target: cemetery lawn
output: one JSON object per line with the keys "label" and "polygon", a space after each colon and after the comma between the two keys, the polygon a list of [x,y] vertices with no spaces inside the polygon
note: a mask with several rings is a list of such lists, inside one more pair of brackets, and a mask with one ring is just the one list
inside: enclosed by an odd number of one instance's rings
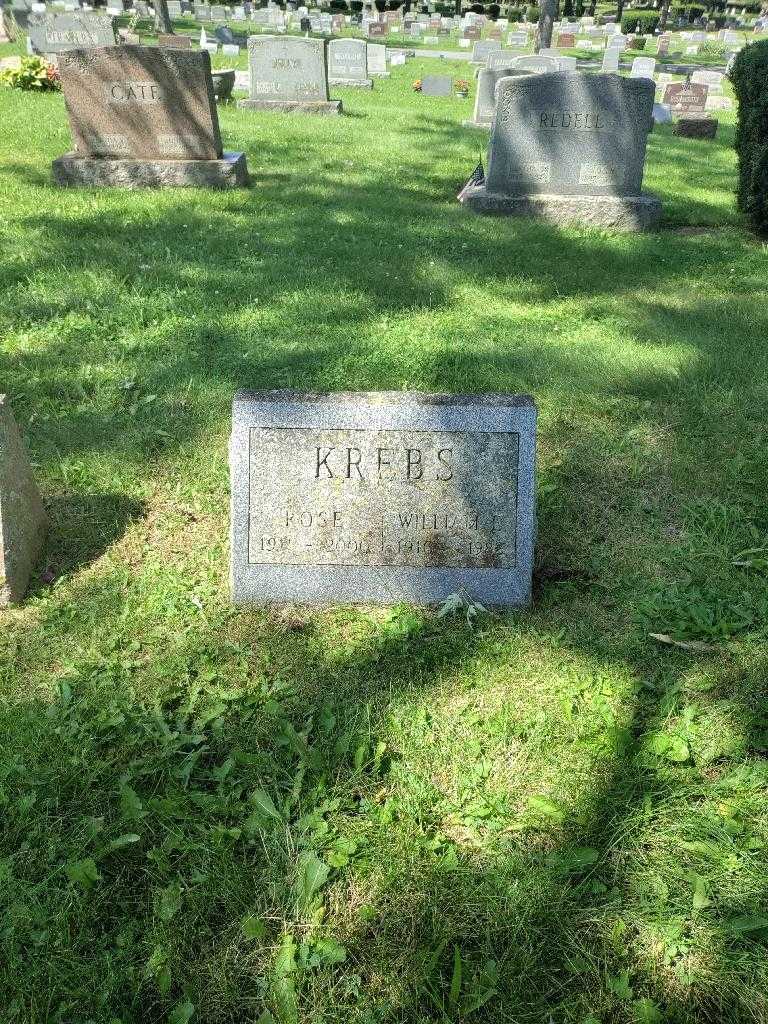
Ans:
{"label": "cemetery lawn", "polygon": [[[651,133],[646,186],[664,200],[665,222],[657,233],[628,236],[471,216],[454,201],[487,137],[461,128],[472,101],[430,99],[411,92],[412,79],[451,65],[415,60],[369,94],[339,89],[348,116],[318,119],[221,110],[225,146],[246,149],[254,187],[237,193],[54,191],[49,163],[70,146],[62,97],[1,91],[0,389],[10,392],[53,521],[47,552],[24,606],[0,614],[0,1003],[2,1024],[441,1022],[768,1022],[768,653],[768,324],[766,248],[745,231],[734,207],[733,117],[724,114],[716,143],[676,139],[666,127]],[[421,609],[235,610],[227,598],[227,442],[232,394],[238,387],[530,392],[540,405],[538,577],[531,610],[467,617]]]}

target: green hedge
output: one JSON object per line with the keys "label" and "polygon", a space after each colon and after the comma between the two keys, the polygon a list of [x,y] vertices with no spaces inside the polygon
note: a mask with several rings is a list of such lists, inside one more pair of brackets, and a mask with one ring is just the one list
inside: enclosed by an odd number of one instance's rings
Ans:
{"label": "green hedge", "polygon": [[525,18],[528,23],[538,23],[540,15],[540,9],[538,6],[530,5],[525,9]]}
{"label": "green hedge", "polygon": [[738,203],[752,227],[759,234],[768,236],[768,40],[751,44],[740,51],[735,60],[730,75],[738,103],[738,118],[735,141],[739,167]]}
{"label": "green hedge", "polygon": [[678,5],[672,6],[670,10],[670,16],[675,20],[681,17],[685,17],[689,23],[692,23],[695,19],[704,15],[706,11],[705,7],[697,4]]}
{"label": "green hedge", "polygon": [[510,22],[518,22],[522,21],[524,13],[524,9],[520,7],[511,7],[507,9],[507,17]]}
{"label": "green hedge", "polygon": [[624,34],[636,33],[647,34],[652,34],[658,26],[660,19],[660,12],[653,10],[629,10],[622,15],[621,22],[621,29]]}

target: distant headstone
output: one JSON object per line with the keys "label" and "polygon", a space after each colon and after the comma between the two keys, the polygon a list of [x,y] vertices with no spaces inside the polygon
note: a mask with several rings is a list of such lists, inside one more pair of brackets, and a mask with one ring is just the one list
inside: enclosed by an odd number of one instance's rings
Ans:
{"label": "distant headstone", "polygon": [[528,395],[437,395],[398,393],[347,393],[322,395],[287,392],[240,392],[235,396],[230,451],[231,496],[231,582],[235,603],[384,604],[442,602],[458,592],[486,605],[523,605],[530,601],[535,520],[534,494],[536,407]]}
{"label": "distant headstone", "polygon": [[496,96],[496,87],[501,78],[519,76],[532,74],[528,71],[507,67],[481,69],[478,74],[473,118],[471,122],[464,122],[468,126],[478,126],[490,128],[495,110]]}
{"label": "distant headstone", "polygon": [[662,207],[658,200],[641,194],[647,136],[651,128],[655,88],[653,81],[609,75],[560,72],[502,79],[496,89],[496,107],[489,148],[486,182],[463,190],[462,201],[478,212],[541,217],[560,223],[576,221],[634,231],[657,222]]}
{"label": "distant headstone", "polygon": [[484,63],[490,54],[501,50],[501,43],[497,40],[486,40],[475,42],[473,47],[472,58],[472,62],[479,63]]}
{"label": "distant headstone", "polygon": [[635,78],[648,78],[653,79],[656,66],[656,59],[648,57],[638,57],[633,60],[630,73],[630,77]]}
{"label": "distant headstone", "polygon": [[13,416],[7,396],[0,394],[0,609],[21,600],[26,592],[34,564],[41,552],[47,531],[47,519],[26,451]]}
{"label": "distant headstone", "polygon": [[328,75],[330,84],[368,88],[372,88],[372,82],[367,73],[367,45],[364,40],[344,38],[331,40],[328,46]]}
{"label": "distant headstone", "polygon": [[29,14],[28,27],[29,40],[35,53],[58,54],[77,49],[115,45],[115,39],[112,18],[95,12],[78,11],[67,13]]}
{"label": "distant headstone", "polygon": [[341,101],[329,101],[325,40],[290,36],[253,35],[248,40],[250,86],[250,99],[240,101],[238,106],[254,109],[322,114],[337,114],[341,112]]}
{"label": "distant headstone", "polygon": [[680,82],[667,85],[663,94],[663,102],[669,106],[673,113],[683,114],[698,113],[704,113],[708,90],[708,85],[701,83],[692,84]]}
{"label": "distant headstone", "polygon": [[487,70],[493,70],[504,67],[512,67],[515,59],[515,55],[510,49],[500,49],[489,54],[486,63]]}
{"label": "distant headstone", "polygon": [[422,86],[421,91],[422,95],[446,97],[451,96],[453,82],[451,76],[443,75],[426,75],[422,80]]}
{"label": "distant headstone", "polygon": [[177,34],[158,34],[158,46],[179,49],[191,49],[192,45],[192,40],[190,36]]}
{"label": "distant headstone", "polygon": [[368,23],[367,28],[367,34],[369,38],[376,38],[385,37],[387,34],[387,26],[384,22],[373,21]]}
{"label": "distant headstone", "polygon": [[54,181],[61,185],[117,185],[127,187],[167,185],[205,185],[222,188],[248,184],[244,153],[223,154],[211,74],[210,58],[207,53],[153,47],[129,46],[70,51],[58,58],[62,85],[75,150],[53,162]]}
{"label": "distant headstone", "polygon": [[374,44],[372,43],[367,45],[367,66],[369,75],[379,77],[389,77],[386,62],[386,46],[382,44]]}
{"label": "distant headstone", "polygon": [[182,17],[182,5],[180,0],[167,0],[167,4],[169,16],[173,19]]}
{"label": "distant headstone", "polygon": [[671,37],[667,36],[663,36],[658,39],[657,52],[657,56],[660,57],[667,56],[669,53],[671,41]]}
{"label": "distant headstone", "polygon": [[576,38],[572,32],[563,32],[558,35],[556,43],[557,47],[561,49],[575,48]]}
{"label": "distant headstone", "polygon": [[542,55],[525,55],[514,58],[511,66],[518,69],[530,71],[536,73],[542,73],[559,71],[559,61],[557,57]]}
{"label": "distant headstone", "polygon": [[468,40],[477,41],[481,39],[481,29],[476,26],[468,26],[463,31],[463,38]]}
{"label": "distant headstone", "polygon": [[619,52],[617,49],[609,48],[604,53],[602,64],[602,73],[617,73],[619,68]]}

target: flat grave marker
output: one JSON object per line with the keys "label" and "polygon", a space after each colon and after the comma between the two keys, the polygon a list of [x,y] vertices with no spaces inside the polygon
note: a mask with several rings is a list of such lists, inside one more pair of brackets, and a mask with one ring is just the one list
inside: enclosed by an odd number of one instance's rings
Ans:
{"label": "flat grave marker", "polygon": [[283,392],[239,392],[234,399],[230,455],[231,485],[231,578],[233,599],[238,603],[437,603],[460,591],[488,605],[520,605],[530,600],[534,531],[534,480],[536,409],[529,395],[434,395],[399,393],[349,393],[318,395]]}

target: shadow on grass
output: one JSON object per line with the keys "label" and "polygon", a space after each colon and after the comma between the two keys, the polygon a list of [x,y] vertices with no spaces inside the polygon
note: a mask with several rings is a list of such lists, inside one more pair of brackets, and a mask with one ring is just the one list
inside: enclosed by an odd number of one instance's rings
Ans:
{"label": "shadow on grass", "polygon": [[[586,579],[541,587],[532,613],[494,617],[476,633],[414,612],[354,620],[349,632],[336,638],[334,613],[265,613],[192,605],[188,590],[152,598],[127,577],[105,574],[48,596],[16,630],[17,673],[32,672],[24,630],[40,632],[46,664],[66,683],[57,702],[30,699],[3,710],[5,821],[4,1003],[13,1021],[119,1018],[157,1022],[188,995],[205,1024],[257,1020],[266,1004],[290,1023],[275,996],[275,952],[286,933],[311,944],[319,933],[345,943],[347,963],[293,972],[306,1021],[409,1022],[468,1018],[465,994],[494,991],[474,1019],[500,1021],[637,1020],[636,1000],[648,994],[670,1022],[754,1020],[765,946],[728,928],[730,918],[755,912],[767,897],[763,862],[744,852],[740,882],[717,907],[692,914],[690,887],[644,905],[633,876],[639,863],[659,857],[663,884],[694,861],[650,832],[655,807],[688,815],[729,772],[760,763],[763,724],[753,698],[766,667],[762,656],[743,674],[719,655],[708,670],[684,654],[648,652],[633,615],[657,566],[664,528],[691,492],[711,498],[727,485],[752,513],[764,492],[757,460],[731,468],[718,446],[759,426],[758,389],[768,315],[756,302],[736,311],[723,298],[678,292],[707,265],[727,282],[734,246],[717,235],[675,239],[654,234],[629,240],[538,225],[486,223],[452,206],[441,169],[412,160],[400,189],[382,172],[365,185],[339,178],[339,166],[267,178],[247,194],[205,197],[183,194],[149,212],[129,193],[106,198],[100,207],[25,215],[24,227],[46,234],[34,270],[59,292],[24,291],[28,270],[8,266],[1,284],[24,295],[23,327],[33,333],[56,321],[57,336],[0,359],[31,405],[62,406],[64,414],[33,426],[35,444],[51,459],[111,456],[146,465],[194,445],[227,420],[229,395],[238,387],[398,386],[368,333],[373,322],[464,308],[476,287],[488,346],[463,340],[423,357],[419,380],[435,390],[532,390],[548,407],[542,445],[556,449],[542,470],[541,547],[548,565],[577,568]],[[503,682],[504,732],[473,792],[495,806],[472,809],[439,759],[437,717],[462,699],[473,708],[473,675],[497,673],[500,649],[528,641]],[[550,300],[585,303],[596,332],[623,295],[635,313],[626,335],[638,347],[679,348],[690,356],[684,368],[618,368],[611,345],[556,347],[544,326],[484,307],[483,288],[543,309]],[[680,712],[688,677],[698,670],[712,678],[699,703],[728,709],[743,745],[700,767],[648,758],[644,739]],[[75,498],[54,508],[66,572],[91,561],[144,510],[125,495]],[[523,801],[547,786],[515,759],[537,729],[569,768],[564,821],[535,821]],[[300,899],[299,857],[313,851],[333,863],[324,917]],[[594,719],[590,735],[572,735],[606,672],[626,678],[622,711]],[[585,693],[562,694],[557,677],[531,684],[540,649],[550,647],[591,682]],[[77,361],[135,375],[137,386],[85,394],[71,367]],[[480,702],[461,768],[471,775],[486,756],[483,744],[495,725]],[[576,392],[594,402],[596,423],[579,423],[558,396]],[[439,123],[429,152],[460,144],[473,149],[461,129]],[[700,927],[706,932],[701,976],[682,950]],[[732,291],[741,301],[761,288],[758,268]],[[465,966],[457,997],[450,996],[455,945]],[[274,164],[296,162],[290,148],[274,143]],[[240,922],[250,914],[259,924],[246,939]],[[724,334],[739,329],[737,346],[724,345]],[[657,938],[680,924],[679,940]],[[707,448],[706,478],[695,479]]]}

